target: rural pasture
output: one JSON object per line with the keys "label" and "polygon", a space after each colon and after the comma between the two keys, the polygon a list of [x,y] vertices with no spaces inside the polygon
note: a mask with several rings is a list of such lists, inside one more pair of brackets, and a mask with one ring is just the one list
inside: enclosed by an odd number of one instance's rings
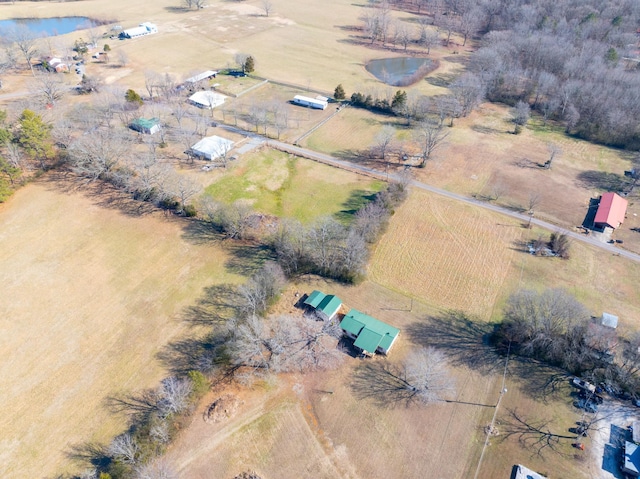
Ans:
{"label": "rural pasture", "polygon": [[383,183],[369,178],[275,150],[266,148],[248,154],[230,165],[227,170],[206,188],[206,194],[219,201],[230,203],[240,200],[249,204],[259,212],[266,214],[297,219],[307,224],[322,216],[333,216],[342,221],[348,222],[356,211],[383,187]]}
{"label": "rural pasture", "polygon": [[[640,266],[580,244],[573,244],[570,261],[527,255],[525,244],[545,232],[525,229],[517,221],[415,190],[396,212],[373,254],[366,282],[354,287],[303,276],[285,292],[275,311],[290,311],[297,295],[318,288],[336,293],[348,304],[403,329],[388,362],[397,365],[415,345],[437,345],[449,355],[458,389],[452,401],[425,408],[392,403],[383,407],[353,380],[369,365],[384,363],[379,357],[368,363],[346,356],[344,366],[333,372],[286,376],[245,389],[235,386],[209,393],[167,456],[184,477],[228,477],[250,468],[268,477],[473,477],[488,424],[500,391],[503,362],[483,342],[511,292],[518,288],[565,287],[596,314],[606,311],[619,315],[622,334],[635,330],[640,311],[637,282]],[[182,312],[197,301],[205,287],[241,283],[256,264],[246,264],[259,249],[247,247],[239,258],[213,234],[96,185],[78,188],[67,180],[44,178],[22,189],[0,209],[0,274],[5,302],[0,302],[1,350],[8,359],[0,368],[0,406],[6,413],[0,421],[0,455],[7,477],[47,477],[74,469],[67,454],[78,444],[105,443],[125,428],[125,418],[110,413],[105,399],[156,386],[167,371],[156,355],[170,340],[201,332],[183,321]],[[259,0],[240,2],[213,0],[201,10],[184,11],[177,0],[137,2],[97,0],[59,3],[40,2],[3,5],[3,18],[87,14],[88,9],[127,28],[146,20],[158,24],[159,34],[127,41],[101,39],[112,47],[110,64],[88,62],[88,72],[119,88],[132,88],[144,95],[145,70],[174,76],[178,81],[205,69],[233,67],[235,53],[249,53],[256,59],[256,74],[295,86],[265,85],[206,115],[207,120],[229,120],[232,108],[248,117],[254,106],[275,100],[289,112],[290,129],[282,136],[291,141],[334,112],[333,104],[324,113],[287,105],[294,94],[309,91],[330,92],[341,82],[347,92],[391,92],[363,69],[369,59],[404,55],[399,48],[371,46],[356,36],[364,6],[344,0],[321,2],[273,1],[274,13],[265,17]],[[620,175],[632,164],[622,152],[569,138],[534,118],[521,135],[512,135],[506,106],[486,104],[467,118],[456,120],[447,143],[424,170],[413,170],[420,181],[520,210],[525,209],[530,193],[542,193],[535,216],[569,228],[581,224],[590,197],[599,194],[609,174]],[[225,171],[202,172],[200,162],[180,166],[219,201],[245,200],[264,213],[310,220],[329,213],[344,219],[383,184],[347,172],[266,149],[241,157]],[[479,478],[507,477],[514,462],[563,477],[588,477],[580,460],[551,454],[539,457],[504,433],[510,409],[521,408],[537,419],[549,418],[554,429],[563,432],[578,418],[561,386],[558,394],[540,395],[536,389],[559,372],[514,360],[507,373],[508,392],[497,420],[499,436],[491,440]],[[370,147],[385,124],[397,125],[396,141],[409,141],[413,133],[394,118],[347,107],[303,141],[304,146],[345,158]],[[430,56],[441,66],[409,90],[413,94],[440,94],[463,68],[470,49],[436,47]],[[242,399],[237,414],[226,423],[206,424],[200,415],[208,403],[227,390]],[[640,250],[634,204],[620,236],[629,249]],[[236,95],[256,81],[221,79],[221,87]],[[564,149],[550,170],[542,170],[550,141]],[[6,77],[7,92],[21,91],[26,74]],[[78,32],[47,42],[55,50],[88,33]],[[178,158],[184,149],[175,142],[166,150]],[[391,15],[413,23],[416,15],[395,12]],[[117,64],[120,50],[129,58],[126,64]],[[93,97],[74,97],[72,102],[89,102]],[[238,124],[253,131],[250,121]]]}
{"label": "rural pasture", "polygon": [[155,356],[171,339],[194,333],[180,318],[182,310],[195,301],[203,287],[211,284],[240,282],[244,278],[226,266],[234,262],[232,254],[214,243],[201,241],[185,233],[182,221],[164,217],[161,212],[145,212],[145,205],[97,188],[77,187],[72,181],[43,179],[22,189],[0,208],[0,280],[4,288],[0,305],[0,350],[5,359],[0,367],[0,407],[6,412],[0,420],[0,456],[4,478],[49,477],[71,468],[69,455],[73,447],[90,442],[106,442],[125,428],[125,417],[113,415],[106,406],[106,398],[154,387],[167,372]]}

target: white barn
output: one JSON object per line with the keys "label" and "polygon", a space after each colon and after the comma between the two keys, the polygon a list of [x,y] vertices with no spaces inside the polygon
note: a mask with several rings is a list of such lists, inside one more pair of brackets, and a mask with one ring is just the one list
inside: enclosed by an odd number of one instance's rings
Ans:
{"label": "white barn", "polygon": [[137,27],[125,30],[119,34],[121,38],[134,38],[146,35],[153,34],[158,32],[157,26],[155,24],[148,22],[144,22]]}
{"label": "white barn", "polygon": [[302,106],[318,109],[324,110],[328,106],[328,102],[326,97],[320,97],[312,98],[300,95],[296,95],[293,100],[293,103]]}
{"label": "white barn", "polygon": [[222,94],[210,91],[198,91],[189,97],[189,102],[194,105],[200,108],[212,109],[223,104],[225,101],[226,97]]}
{"label": "white barn", "polygon": [[218,72],[212,70],[208,70],[192,77],[186,79],[184,83],[197,83],[201,81],[206,79],[215,78]]}
{"label": "white barn", "polygon": [[213,160],[225,156],[232,148],[234,143],[230,140],[216,136],[212,136],[210,137],[206,137],[191,147],[189,154],[209,160]]}

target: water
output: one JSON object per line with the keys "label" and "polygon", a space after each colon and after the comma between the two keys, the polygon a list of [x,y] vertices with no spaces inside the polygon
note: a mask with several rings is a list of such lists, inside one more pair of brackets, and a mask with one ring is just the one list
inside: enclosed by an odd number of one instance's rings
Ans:
{"label": "water", "polygon": [[422,78],[410,78],[417,73],[422,67],[429,68],[432,64],[431,60],[426,58],[404,57],[392,58],[373,60],[366,65],[366,69],[377,78],[383,82],[393,86],[408,85]]}
{"label": "water", "polygon": [[92,20],[87,17],[73,16],[75,17],[35,18],[14,19],[0,20],[0,34],[4,30],[22,26],[26,27],[38,36],[50,36],[61,35],[85,28],[88,28]]}

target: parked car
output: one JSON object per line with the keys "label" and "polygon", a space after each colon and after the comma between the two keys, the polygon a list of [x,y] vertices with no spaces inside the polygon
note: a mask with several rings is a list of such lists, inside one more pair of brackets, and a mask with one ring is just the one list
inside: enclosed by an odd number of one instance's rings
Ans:
{"label": "parked car", "polygon": [[572,383],[574,386],[592,393],[595,393],[596,389],[594,385],[588,382],[577,377],[573,377]]}
{"label": "parked car", "polygon": [[598,410],[598,405],[595,403],[589,400],[583,399],[579,399],[579,400],[574,402],[573,405],[578,408],[580,409],[584,409],[586,412],[591,413],[596,413]]}

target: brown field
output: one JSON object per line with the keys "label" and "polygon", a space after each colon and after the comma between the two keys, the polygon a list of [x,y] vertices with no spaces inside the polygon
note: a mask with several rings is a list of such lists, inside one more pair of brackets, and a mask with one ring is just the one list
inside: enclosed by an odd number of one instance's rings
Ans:
{"label": "brown field", "polygon": [[103,403],[107,397],[155,386],[166,373],[155,357],[158,351],[173,338],[186,333],[187,326],[179,318],[181,311],[199,296],[203,287],[218,282],[238,282],[242,277],[229,271],[226,265],[231,256],[223,249],[212,244],[199,244],[184,234],[183,223],[154,212],[139,218],[138,205],[114,198],[107,206],[105,194],[77,190],[70,183],[41,180],[20,190],[8,203],[0,206],[0,278],[3,288],[0,312],[2,336],[0,350],[5,359],[0,367],[0,408],[5,412],[0,420],[0,451],[4,478],[49,477],[69,467],[67,454],[71,447],[89,441],[105,442],[123,430],[125,418],[111,415]]}
{"label": "brown field", "polygon": [[[403,332],[388,361],[396,362],[431,333],[451,334],[449,346],[471,339],[473,347],[452,363],[457,385],[456,402],[424,407],[382,407],[358,396],[349,379],[362,362],[350,357],[337,372],[286,376],[250,389],[231,389],[244,401],[234,419],[218,425],[206,424],[197,413],[167,457],[184,477],[230,477],[249,468],[269,477],[386,477],[472,478],[482,448],[484,427],[490,420],[501,385],[501,358],[485,368],[462,357],[474,348],[482,351],[483,322],[499,319],[506,298],[516,287],[565,287],[598,314],[605,310],[620,315],[622,334],[636,329],[640,310],[637,283],[640,266],[575,243],[571,260],[537,258],[522,252],[522,244],[540,234],[503,217],[416,191],[394,216],[370,263],[369,280],[354,288],[311,278],[291,286],[277,308],[291,311],[295,295],[317,287],[335,292],[350,305],[400,327]],[[0,279],[5,288],[0,306],[3,333],[0,349],[9,358],[0,369],[0,404],[7,413],[0,422],[0,458],[7,466],[5,477],[40,477],[71,469],[64,454],[74,445],[90,441],[106,442],[125,427],[123,418],[110,415],[103,402],[107,396],[155,386],[165,372],[155,355],[168,341],[188,332],[179,312],[197,299],[204,285],[242,281],[229,251],[184,233],[182,221],[130,210],[129,201],[106,202],[103,194],[79,192],[65,184],[42,181],[24,188],[0,210]],[[127,41],[103,40],[112,47],[111,64],[90,63],[87,72],[112,84],[144,92],[144,70],[169,73],[179,80],[206,69],[233,66],[234,53],[245,52],[255,56],[258,75],[298,85],[299,89],[267,85],[228,103],[246,111],[253,102],[284,101],[306,89],[331,92],[341,82],[347,91],[383,92],[387,90],[363,68],[369,59],[403,55],[398,51],[363,45],[354,35],[363,6],[344,0],[317,2],[274,1],[274,14],[263,17],[259,0],[240,2],[213,0],[201,11],[182,11],[175,0],[155,2],[83,1],[62,3],[38,2],[2,6],[1,18],[96,14],[129,28],[145,20],[158,24],[159,34]],[[589,199],[601,190],[577,179],[582,171],[622,173],[631,163],[621,152],[568,138],[535,122],[519,136],[512,135],[506,107],[486,104],[468,118],[457,120],[448,144],[426,168],[415,173],[420,180],[468,195],[491,196],[498,184],[506,191],[496,202],[518,209],[525,206],[530,192],[543,192],[536,216],[570,228],[582,222]],[[564,432],[579,415],[571,408],[566,389],[548,397],[534,389],[556,372],[514,362],[507,377],[508,388],[498,416],[498,431],[505,431],[509,409],[525,410],[534,419],[550,418],[553,429]],[[349,107],[306,139],[305,146],[341,156],[370,146],[383,125],[396,120]],[[508,477],[512,464],[522,462],[553,477],[587,477],[580,461],[553,454],[538,457],[504,433],[490,443],[479,478]],[[468,52],[454,45],[431,53],[441,66],[409,91],[437,95],[461,68]],[[292,140],[331,112],[303,111],[286,137]],[[480,331],[446,330],[448,310],[458,310],[472,318]],[[640,250],[640,240],[629,228],[638,226],[634,204],[620,236],[628,248]],[[564,152],[549,172],[534,166],[545,161],[548,141],[561,144]],[[25,75],[3,77],[8,92],[21,91]],[[211,177],[188,166],[184,168],[205,186]],[[115,64],[119,49],[126,52],[130,60],[124,68]],[[399,127],[398,141],[410,141],[412,132]],[[66,43],[87,33],[79,32],[60,38]],[[206,397],[198,413],[220,392]],[[414,15],[394,13],[398,18],[413,19]],[[178,157],[181,150],[172,144],[171,152]]]}

